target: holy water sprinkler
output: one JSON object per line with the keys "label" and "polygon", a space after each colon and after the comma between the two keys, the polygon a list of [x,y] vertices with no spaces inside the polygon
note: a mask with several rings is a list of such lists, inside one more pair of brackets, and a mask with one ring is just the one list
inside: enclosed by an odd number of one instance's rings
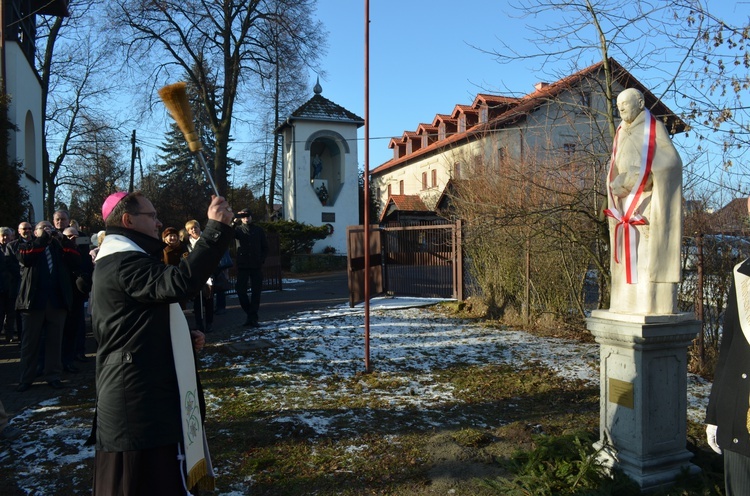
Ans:
{"label": "holy water sprinkler", "polygon": [[157,92],[170,114],[176,122],[180,130],[184,136],[191,152],[202,167],[215,195],[220,196],[202,152],[202,144],[195,127],[193,113],[188,100],[185,82],[178,82],[163,87]]}

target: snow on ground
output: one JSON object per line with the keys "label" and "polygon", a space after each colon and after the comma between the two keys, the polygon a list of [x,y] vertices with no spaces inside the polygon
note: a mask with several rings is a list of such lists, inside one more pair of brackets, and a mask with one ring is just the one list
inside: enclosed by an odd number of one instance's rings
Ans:
{"label": "snow on ground", "polygon": [[[599,382],[599,345],[552,338],[540,338],[522,331],[500,330],[477,323],[445,318],[423,307],[442,300],[415,298],[376,298],[370,303],[370,362],[381,378],[389,379],[387,395],[376,387],[366,387],[356,390],[366,405],[380,405],[394,410],[441,407],[457,402],[449,385],[432,379],[435,372],[459,365],[507,364],[519,366],[531,362],[543,365],[565,378],[582,380],[597,386]],[[353,378],[364,369],[364,313],[362,304],[354,308],[343,306],[295,315],[285,320],[268,323],[262,331],[273,344],[263,351],[266,359],[260,364],[245,352],[230,358],[210,349],[202,357],[203,366],[230,366],[276,412],[273,421],[304,425],[316,433],[322,433],[340,417],[351,421],[354,413],[346,410],[319,416],[315,410],[305,411],[308,406],[354,393],[346,386],[331,388],[329,379]],[[93,448],[83,446],[83,439],[88,435],[89,421],[68,416],[61,422],[58,417],[63,414],[52,400],[25,411],[11,421],[12,425],[22,426],[25,435],[12,445],[0,445],[0,463],[17,467],[19,485],[47,494],[47,490],[39,487],[38,472],[58,465],[61,459],[77,462],[93,457]],[[688,379],[688,419],[702,423],[711,383],[691,374]],[[222,400],[207,391],[209,410],[220,409]],[[228,349],[252,338],[234,337],[224,343]],[[65,447],[65,454],[60,454],[60,445]]]}

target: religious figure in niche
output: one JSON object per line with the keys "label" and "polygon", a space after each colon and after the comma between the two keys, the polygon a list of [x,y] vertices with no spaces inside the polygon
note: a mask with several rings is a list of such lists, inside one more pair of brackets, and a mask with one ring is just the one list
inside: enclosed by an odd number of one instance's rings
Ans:
{"label": "religious figure in niche", "polygon": [[312,158],[312,177],[315,179],[319,179],[321,175],[322,169],[322,161],[318,153]]}
{"label": "religious figure in niche", "polygon": [[611,255],[611,287],[610,312],[628,314],[673,314],[676,310],[677,285],[680,280],[680,249],[682,230],[682,162],[662,122],[654,118],[644,104],[644,97],[639,91],[631,88],[623,91],[617,98],[617,106],[622,120],[616,132],[608,177],[608,208],[605,212],[609,218]]}

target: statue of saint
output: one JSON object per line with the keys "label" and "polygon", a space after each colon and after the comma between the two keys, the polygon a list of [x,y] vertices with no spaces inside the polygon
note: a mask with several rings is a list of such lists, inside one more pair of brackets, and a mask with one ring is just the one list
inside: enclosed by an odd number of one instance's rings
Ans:
{"label": "statue of saint", "polygon": [[680,280],[680,251],[682,231],[682,162],[662,122],[654,118],[645,106],[643,94],[632,88],[619,93],[616,104],[622,120],[616,132],[608,178],[608,208],[605,212],[610,221],[611,271],[611,288],[610,311],[625,314],[675,314],[677,306],[677,285]]}
{"label": "statue of saint", "polygon": [[318,153],[313,157],[312,162],[312,169],[313,179],[319,179],[322,171],[322,161]]}

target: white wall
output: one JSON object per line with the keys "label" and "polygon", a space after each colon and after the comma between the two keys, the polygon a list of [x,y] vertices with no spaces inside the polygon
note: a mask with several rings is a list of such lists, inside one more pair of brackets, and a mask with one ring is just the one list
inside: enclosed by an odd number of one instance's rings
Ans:
{"label": "white wall", "polygon": [[18,129],[17,133],[11,132],[8,152],[10,160],[23,160],[26,173],[22,178],[21,184],[29,191],[29,198],[34,210],[34,218],[21,220],[27,220],[33,223],[43,219],[44,211],[43,207],[42,164],[42,140],[41,87],[36,74],[28,64],[27,60],[16,42],[6,42],[6,89],[11,98],[9,110],[9,119]]}

